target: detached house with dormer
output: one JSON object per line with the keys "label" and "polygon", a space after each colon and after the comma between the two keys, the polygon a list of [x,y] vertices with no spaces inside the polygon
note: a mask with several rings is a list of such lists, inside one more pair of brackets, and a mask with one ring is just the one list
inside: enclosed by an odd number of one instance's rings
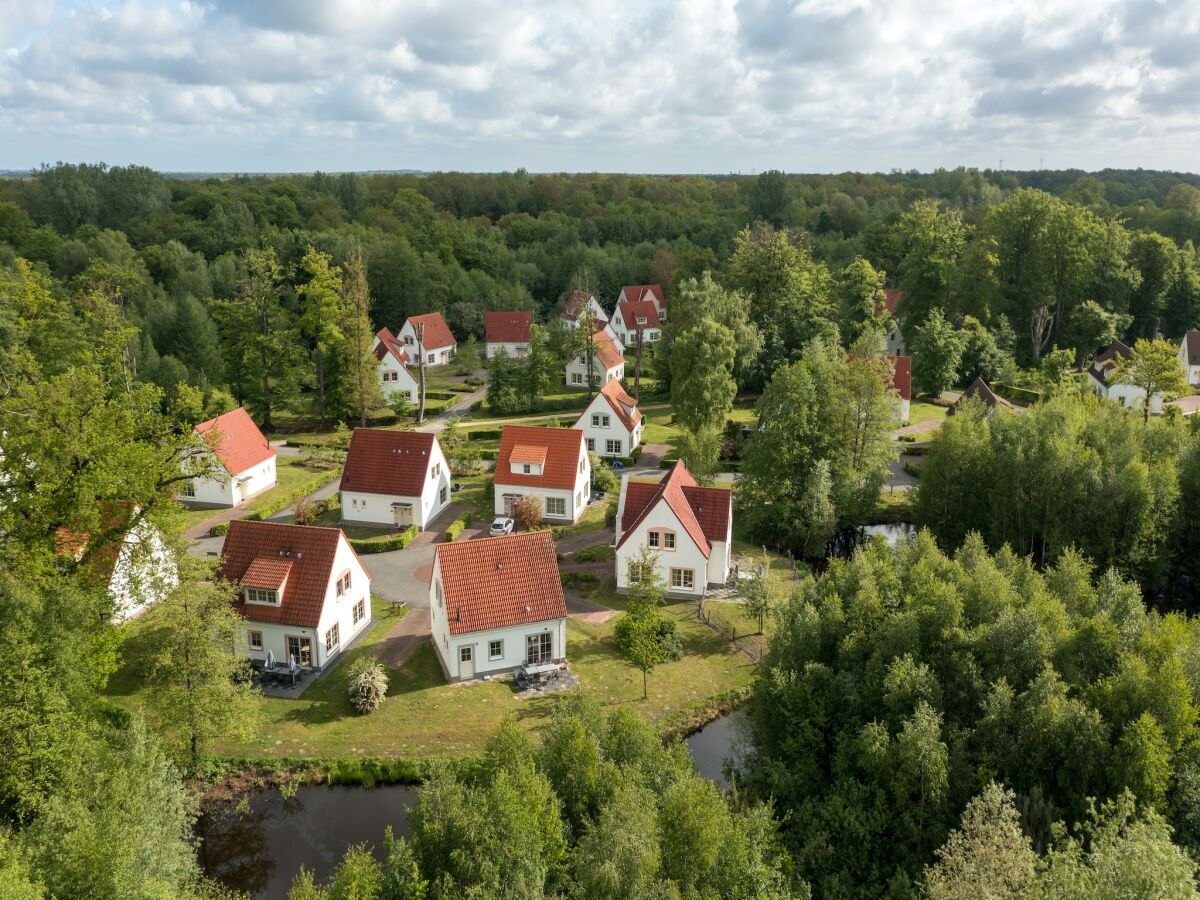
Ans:
{"label": "detached house with dormer", "polygon": [[370,580],[368,574],[340,529],[237,520],[230,523],[216,576],[239,587],[235,608],[244,618],[249,656],[263,662],[270,653],[276,661],[286,663],[291,656],[301,666],[320,669],[330,664],[371,622]]}
{"label": "detached house with dormer", "polygon": [[[624,376],[624,356],[621,350],[604,331],[597,331],[592,338],[593,349],[592,356],[591,383],[594,388],[599,388],[614,380],[620,381]],[[588,383],[587,378],[588,366],[587,354],[582,351],[566,365],[566,384],[571,387],[586,388]]]}
{"label": "detached house with dormer", "polygon": [[582,320],[590,313],[593,318],[598,329],[607,324],[608,317],[596,297],[588,292],[576,290],[567,299],[560,314],[560,320],[565,328],[570,331],[574,331],[579,327]]}
{"label": "detached house with dormer", "polygon": [[[448,364],[453,359],[456,348],[456,341],[441,313],[436,312],[409,317],[396,335],[413,365],[417,365],[423,356],[426,367],[434,367]],[[423,345],[419,339],[418,332],[423,330]]]}
{"label": "detached house with dormer", "polygon": [[658,483],[635,481],[628,476],[623,478],[616,520],[616,573],[618,590],[626,590],[638,577],[644,548],[656,556],[658,574],[669,596],[700,598],[708,587],[726,584],[730,573],[732,534],[732,492],[729,488],[700,486],[680,459]]}
{"label": "detached house with dormer", "polygon": [[405,528],[412,525],[424,530],[450,504],[451,473],[438,439],[433,433],[382,429],[356,428],[352,435],[340,484],[342,519],[345,523],[367,524]]}
{"label": "detached house with dormer", "polygon": [[661,324],[657,305],[651,300],[621,301],[617,305],[611,324],[618,338],[625,347],[632,347],[637,343],[638,333],[641,332],[643,344],[655,343],[662,337]]}
{"label": "detached house with dormer", "polygon": [[601,388],[575,424],[576,428],[584,432],[587,450],[606,457],[628,457],[639,444],[644,423],[642,415],[637,407],[637,400],[626,392],[619,381],[613,379]]}
{"label": "detached house with dormer", "polygon": [[401,341],[397,338],[385,327],[376,334],[373,352],[379,364],[378,375],[385,401],[390,401],[393,395],[399,393],[405,394],[410,402],[417,403],[419,387],[417,380],[406,366],[410,361]]}
{"label": "detached house with dormer", "polygon": [[276,485],[276,453],[244,408],[239,408],[195,426],[195,432],[201,439],[206,449],[196,451],[212,453],[219,473],[213,477],[196,477],[183,484],[180,500],[194,506],[236,507]]}
{"label": "detached house with dormer", "polygon": [[538,531],[477,540],[437,544],[430,587],[430,624],[433,644],[448,680],[457,681],[509,672],[526,665],[541,665],[566,661],[566,606],[551,532]]}
{"label": "detached house with dormer", "polygon": [[541,503],[544,520],[553,524],[576,523],[590,500],[591,468],[582,430],[519,425],[504,425],[494,473],[494,514],[511,516],[518,500],[525,496],[537,497]]}
{"label": "detached house with dormer", "polygon": [[523,359],[528,355],[532,325],[532,313],[528,311],[517,311],[513,312],[485,312],[485,353],[488,360],[492,359],[502,349],[510,358]]}

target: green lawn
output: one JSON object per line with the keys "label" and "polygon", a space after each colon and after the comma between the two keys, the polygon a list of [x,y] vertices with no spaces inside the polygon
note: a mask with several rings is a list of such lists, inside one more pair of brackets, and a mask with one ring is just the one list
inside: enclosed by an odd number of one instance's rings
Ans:
{"label": "green lawn", "polygon": [[[386,637],[404,611],[385,615],[328,675],[313,682],[300,700],[263,698],[263,722],[254,738],[244,742],[225,742],[215,749],[221,755],[240,758],[320,758],[374,756],[423,758],[476,753],[504,719],[512,717],[525,728],[536,729],[547,722],[555,701],[549,696],[520,700],[507,680],[446,685],[431,645],[427,641],[405,665],[389,672],[390,687],[383,705],[368,717],[356,715],[348,703],[346,685],[350,662]],[[642,701],[642,674],[622,657],[612,639],[616,618],[599,625],[568,620],[568,660],[580,683],[606,705],[630,703],[664,727],[695,711],[721,692],[750,685],[755,666],[696,619],[694,602],[669,603],[663,610],[677,622],[686,652],[683,659],[660,666],[649,677],[649,700]],[[125,644],[126,666],[111,680],[109,695],[128,708],[142,707],[138,655],[147,651],[154,626],[154,610],[129,625]],[[608,583],[593,593],[594,601],[620,608],[624,603]],[[377,602],[377,612],[388,606]]]}
{"label": "green lawn", "polygon": [[944,420],[947,413],[947,407],[920,400],[914,400],[910,405],[908,424],[912,425],[932,420]]}
{"label": "green lawn", "polygon": [[255,498],[246,509],[250,514],[266,507],[279,497],[289,495],[307,482],[317,477],[324,469],[306,466],[302,457],[278,456],[276,463],[277,485]]}

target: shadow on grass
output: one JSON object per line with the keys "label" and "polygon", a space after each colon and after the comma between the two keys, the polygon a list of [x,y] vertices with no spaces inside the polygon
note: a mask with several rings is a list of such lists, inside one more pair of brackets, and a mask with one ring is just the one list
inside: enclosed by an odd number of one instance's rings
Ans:
{"label": "shadow on grass", "polygon": [[120,648],[123,664],[107,683],[105,693],[110,696],[129,696],[137,692],[145,683],[154,654],[163,644],[167,637],[167,628],[149,623],[144,618],[132,624]]}

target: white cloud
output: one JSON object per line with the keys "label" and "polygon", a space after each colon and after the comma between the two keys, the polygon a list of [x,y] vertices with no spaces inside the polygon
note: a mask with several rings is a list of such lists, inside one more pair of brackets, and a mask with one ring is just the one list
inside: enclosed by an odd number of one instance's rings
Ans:
{"label": "white cloud", "polygon": [[0,0],[0,167],[21,167],[61,158],[144,163],[165,169],[529,168],[534,170],[747,171],[774,166],[794,171],[992,165],[1002,156],[1009,166],[1146,166],[1187,168],[1200,130],[1200,5],[1182,0],[1041,0],[965,5],[954,0],[577,0],[486,0],[470,4],[432,0],[309,2],[123,2],[56,4]]}

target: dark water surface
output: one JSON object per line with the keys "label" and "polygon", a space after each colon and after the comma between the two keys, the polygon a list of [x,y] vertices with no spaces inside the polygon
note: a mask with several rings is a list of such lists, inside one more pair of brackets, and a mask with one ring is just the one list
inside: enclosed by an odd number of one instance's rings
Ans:
{"label": "dark water surface", "polygon": [[723,770],[726,759],[732,758],[735,763],[741,757],[747,714],[745,710],[736,710],[710,722],[687,738],[685,742],[693,758],[697,772],[703,777],[714,781],[723,789],[729,786]]}
{"label": "dark water surface", "polygon": [[313,871],[318,880],[327,879],[349,846],[364,842],[381,855],[385,829],[389,824],[398,836],[408,836],[407,810],[417,799],[412,787],[396,785],[376,787],[314,785],[299,788],[293,797],[286,799],[276,790],[251,793],[240,806],[211,811],[199,820],[196,831],[201,840],[199,856],[206,873],[230,887],[251,893],[254,898],[284,898],[302,865]]}

